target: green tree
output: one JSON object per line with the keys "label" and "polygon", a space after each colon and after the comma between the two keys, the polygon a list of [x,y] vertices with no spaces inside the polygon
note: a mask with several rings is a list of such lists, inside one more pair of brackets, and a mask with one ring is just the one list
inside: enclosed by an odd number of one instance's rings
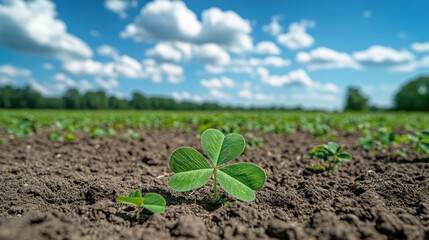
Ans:
{"label": "green tree", "polygon": [[64,103],[64,107],[67,109],[81,109],[82,107],[82,97],[77,89],[71,88],[64,93],[63,99]]}
{"label": "green tree", "polygon": [[344,110],[347,111],[364,111],[368,110],[368,98],[363,95],[357,87],[349,87],[347,93],[345,108]]}
{"label": "green tree", "polygon": [[415,111],[429,111],[429,77],[421,77],[411,81],[404,85],[395,96],[395,106],[396,110]]}

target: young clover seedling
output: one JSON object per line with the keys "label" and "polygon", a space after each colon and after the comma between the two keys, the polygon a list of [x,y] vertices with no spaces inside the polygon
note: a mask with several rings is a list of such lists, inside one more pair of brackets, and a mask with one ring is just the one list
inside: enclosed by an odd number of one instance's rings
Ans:
{"label": "young clover seedling", "polygon": [[192,190],[201,187],[207,183],[213,175],[213,182],[214,180],[213,191],[214,200],[218,200],[218,193],[217,184],[219,183],[221,188],[234,197],[243,201],[249,202],[255,199],[255,191],[260,189],[265,185],[266,175],[263,169],[256,165],[249,163],[238,163],[225,166],[220,166],[241,155],[245,147],[245,141],[241,135],[233,133],[225,135],[220,131],[215,129],[209,129],[204,131],[201,137],[202,146],[205,152],[212,162],[211,166],[205,157],[199,152],[192,148],[185,147],[176,149],[172,154],[170,158],[170,168],[175,174],[170,178],[169,183],[172,189],[180,192]]}
{"label": "young clover seedling", "polygon": [[122,203],[138,207],[137,218],[138,219],[141,209],[144,208],[148,210],[153,213],[163,213],[165,212],[166,202],[164,198],[160,195],[155,193],[148,193],[143,197],[142,198],[142,194],[140,190],[134,190],[127,196],[119,196],[116,200],[117,203]]}
{"label": "young clover seedling", "polygon": [[410,141],[414,143],[413,147],[415,151],[419,154],[428,154],[429,152],[429,131],[422,131],[417,135],[419,136],[416,136],[409,134],[407,136]]}
{"label": "young clover seedling", "polygon": [[[310,157],[319,159],[328,163],[327,170],[334,170],[340,167],[342,163],[351,160],[351,155],[343,151],[344,145],[339,145],[333,142],[328,142],[327,144],[323,144],[315,147],[312,150],[309,154]],[[306,168],[311,171],[317,172],[326,170],[325,166],[307,166]]]}

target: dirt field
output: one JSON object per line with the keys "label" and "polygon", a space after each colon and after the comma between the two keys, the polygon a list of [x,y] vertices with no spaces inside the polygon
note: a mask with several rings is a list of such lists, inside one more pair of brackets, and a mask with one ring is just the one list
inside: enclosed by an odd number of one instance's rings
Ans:
{"label": "dirt field", "polygon": [[[91,139],[87,137],[76,142],[58,143],[47,139],[46,134],[40,134],[32,137],[12,140],[0,145],[0,239],[169,239],[173,238],[220,239],[391,239],[429,239],[429,159],[417,157],[411,154],[405,159],[388,152],[379,154],[374,158],[355,144],[356,137],[339,137],[336,142],[347,145],[346,151],[352,154],[354,159],[335,172],[313,174],[303,169],[310,162],[305,155],[315,144],[320,143],[305,133],[300,132],[293,136],[263,135],[264,145],[241,156],[238,160],[256,163],[265,169],[268,175],[266,186],[258,192],[256,201],[251,203],[237,202],[212,211],[207,201],[211,194],[211,184],[192,192],[178,193],[171,190],[168,185],[168,179],[171,174],[168,167],[168,157],[176,147],[189,146],[202,151],[200,143],[194,132],[146,130],[142,132],[142,141],[117,137],[112,139]],[[141,189],[143,193],[154,192],[161,194],[166,198],[168,206],[165,215],[142,213],[139,220],[135,219],[134,209],[113,202],[118,195],[123,195],[136,188]]]}

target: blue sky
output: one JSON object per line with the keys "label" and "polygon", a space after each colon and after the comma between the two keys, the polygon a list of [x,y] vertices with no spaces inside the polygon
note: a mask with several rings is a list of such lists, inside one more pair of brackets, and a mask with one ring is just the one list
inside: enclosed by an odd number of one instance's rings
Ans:
{"label": "blue sky", "polygon": [[429,71],[429,31],[425,23],[429,2],[422,0],[405,1],[343,0],[321,1],[301,0],[245,1],[152,1],[130,0],[57,1],[41,0],[26,1],[20,0],[0,0],[0,84],[30,85],[43,94],[51,96],[60,95],[69,87],[75,87],[83,91],[104,89],[110,94],[126,98],[134,91],[138,90],[146,94],[173,97],[178,100],[203,101],[216,101],[223,104],[242,105],[268,105],[301,106],[308,108],[341,109],[344,103],[345,93],[348,86],[359,86],[374,105],[389,106],[396,91],[408,81]]}

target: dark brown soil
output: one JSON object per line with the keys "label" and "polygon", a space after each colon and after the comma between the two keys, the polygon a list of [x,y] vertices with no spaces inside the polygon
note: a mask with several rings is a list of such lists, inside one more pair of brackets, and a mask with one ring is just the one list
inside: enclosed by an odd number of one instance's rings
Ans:
{"label": "dark brown soil", "polygon": [[[202,150],[194,132],[145,130],[141,141],[117,137],[112,139],[91,139],[86,137],[76,142],[58,143],[48,140],[45,133],[29,138],[11,140],[0,145],[0,239],[169,239],[173,238],[220,239],[391,239],[429,239],[429,160],[412,156],[404,159],[387,152],[379,152],[375,158],[355,145],[356,137],[340,137],[336,141],[347,145],[346,150],[353,155],[354,159],[335,172],[312,174],[304,169],[311,161],[304,156],[314,145],[321,142],[304,133],[298,133],[293,136],[256,134],[264,138],[264,145],[241,156],[238,160],[256,163],[265,169],[268,175],[266,187],[257,192],[257,201],[250,203],[237,201],[211,212],[208,200],[211,196],[211,186],[207,186],[192,192],[178,193],[171,190],[168,185],[169,176],[168,157],[174,149],[181,146],[189,146]],[[144,212],[136,220],[134,208],[114,203],[115,197],[126,194],[136,187],[145,192],[156,192],[162,194],[168,202],[167,212],[161,215]]]}

